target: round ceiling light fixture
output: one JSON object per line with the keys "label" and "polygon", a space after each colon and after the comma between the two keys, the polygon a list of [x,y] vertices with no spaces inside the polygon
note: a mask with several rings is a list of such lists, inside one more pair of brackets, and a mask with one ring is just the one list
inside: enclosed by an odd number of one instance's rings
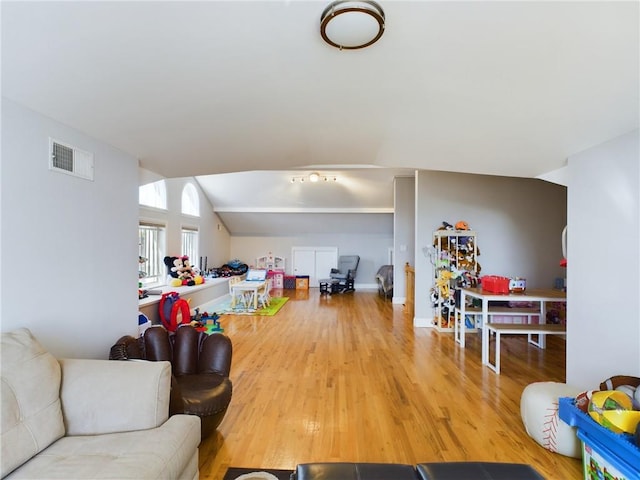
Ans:
{"label": "round ceiling light fixture", "polygon": [[371,45],[380,39],[385,29],[385,15],[383,10],[376,2],[364,0],[359,1],[339,0],[331,3],[323,12],[321,17],[320,32],[322,37],[328,44],[341,50],[361,49]]}

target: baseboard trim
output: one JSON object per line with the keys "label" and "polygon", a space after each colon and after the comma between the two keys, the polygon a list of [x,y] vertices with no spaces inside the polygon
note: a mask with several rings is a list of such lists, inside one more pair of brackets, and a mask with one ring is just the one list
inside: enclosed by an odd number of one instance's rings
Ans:
{"label": "baseboard trim", "polygon": [[414,317],[413,322],[414,327],[421,328],[432,328],[434,327],[433,322],[433,318],[424,318]]}

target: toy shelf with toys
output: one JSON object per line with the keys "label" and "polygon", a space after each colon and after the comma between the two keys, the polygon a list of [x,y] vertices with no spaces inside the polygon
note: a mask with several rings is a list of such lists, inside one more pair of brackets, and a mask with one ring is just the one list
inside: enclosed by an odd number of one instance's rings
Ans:
{"label": "toy shelf with toys", "polygon": [[[433,324],[440,331],[454,332],[455,312],[457,294],[456,291],[465,286],[475,286],[480,269],[477,259],[479,254],[476,241],[476,233],[468,229],[466,222],[457,222],[455,228],[444,221],[443,227],[433,233],[433,244],[435,256],[432,260],[434,267],[434,284],[431,290],[431,301],[434,308],[434,315]],[[474,329],[476,325],[469,325],[469,329]]]}

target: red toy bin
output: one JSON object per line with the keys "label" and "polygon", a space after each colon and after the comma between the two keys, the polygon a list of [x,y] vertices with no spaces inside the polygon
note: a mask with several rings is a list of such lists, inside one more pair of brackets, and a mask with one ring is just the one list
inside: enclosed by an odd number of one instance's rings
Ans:
{"label": "red toy bin", "polygon": [[510,279],[506,277],[499,276],[493,275],[488,275],[481,278],[481,282],[482,290],[492,293],[505,294],[509,293],[509,287]]}

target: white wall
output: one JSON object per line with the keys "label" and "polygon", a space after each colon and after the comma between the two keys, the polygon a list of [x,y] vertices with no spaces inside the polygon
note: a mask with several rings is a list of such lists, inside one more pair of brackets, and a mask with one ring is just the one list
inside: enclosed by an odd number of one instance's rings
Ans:
{"label": "white wall", "polygon": [[[137,328],[137,229],[138,163],[137,159],[90,137],[2,98],[2,208],[1,251],[2,255],[0,320],[2,332],[27,326],[54,355],[93,358],[107,358],[111,344],[122,335]],[[95,181],[89,181],[48,170],[48,148],[49,136],[95,154]]]}
{"label": "white wall", "polygon": [[[139,215],[141,220],[154,221],[166,225],[166,254],[170,256],[178,256],[183,254],[181,244],[181,233],[182,227],[196,227],[199,232],[199,256],[207,257],[207,264],[208,268],[219,266],[228,261],[230,242],[230,235],[216,214],[207,197],[203,193],[199,184],[191,177],[165,179],[167,194],[167,211],[143,206],[139,206]],[[181,214],[182,191],[187,183],[193,184],[199,194],[200,210],[200,217]],[[189,259],[192,265],[199,266],[199,258]]]}
{"label": "white wall", "polygon": [[586,389],[596,389],[600,382],[613,375],[625,374],[640,377],[640,255],[639,159],[640,155],[639,134],[638,130],[568,158],[568,237],[567,258],[568,262],[567,323],[567,383]]}
{"label": "white wall", "polygon": [[415,181],[413,177],[396,177],[394,181],[394,280],[393,303],[403,304],[406,299],[406,279],[404,269],[406,262],[413,266],[415,262]]}
{"label": "white wall", "polygon": [[421,250],[433,244],[433,233],[444,221],[453,224],[460,220],[468,221],[471,229],[477,232],[477,245],[480,250],[481,275],[493,274],[507,276],[519,276],[527,279],[527,286],[533,288],[553,288],[555,278],[565,276],[565,272],[558,264],[562,257],[561,244],[561,233],[566,223],[566,188],[561,186],[534,179],[426,171],[419,171],[416,176],[416,246],[415,255],[416,285],[415,324],[419,326],[429,326],[433,317],[433,310],[429,301],[429,290],[433,283],[432,266]]}
{"label": "white wall", "polygon": [[338,255],[357,255],[361,256],[355,283],[356,286],[375,288],[376,284],[375,275],[380,266],[388,263],[388,249],[393,246],[393,234],[379,234],[355,235],[349,234],[311,234],[292,237],[247,237],[233,236],[231,242],[231,258],[237,258],[248,264],[253,264],[256,258],[269,252],[285,258],[287,275],[292,274],[291,255],[291,248],[308,246],[319,247],[338,247]]}

